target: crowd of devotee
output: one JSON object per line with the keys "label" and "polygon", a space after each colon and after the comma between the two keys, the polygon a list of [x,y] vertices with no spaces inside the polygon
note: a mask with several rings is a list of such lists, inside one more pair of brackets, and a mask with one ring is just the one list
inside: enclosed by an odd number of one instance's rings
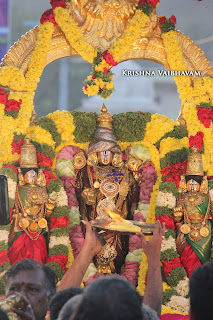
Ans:
{"label": "crowd of devotee", "polygon": [[[160,261],[161,243],[164,236],[165,226],[158,221],[151,240],[147,241],[143,233],[137,234],[141,240],[142,247],[147,257],[148,263],[148,269],[145,293],[143,298],[141,297],[134,286],[121,276],[109,275],[95,280],[85,287],[81,287],[81,283],[85,272],[91,259],[101,250],[102,246],[98,238],[97,233],[93,231],[90,223],[85,222],[86,230],[86,237],[84,245],[78,256],[67,271],[59,284],[57,282],[57,278],[54,272],[48,267],[39,263],[32,259],[25,259],[21,260],[12,266],[5,274],[5,293],[6,297],[1,301],[0,320],[43,320],[45,319],[52,320],[109,319],[113,319],[118,320],[122,319],[137,320],[147,319],[154,320],[160,318],[163,292]],[[213,290],[213,262],[208,262],[201,267],[198,267],[193,273],[190,279],[189,289],[190,301],[189,319],[195,320],[204,319],[211,319],[211,310]]]}

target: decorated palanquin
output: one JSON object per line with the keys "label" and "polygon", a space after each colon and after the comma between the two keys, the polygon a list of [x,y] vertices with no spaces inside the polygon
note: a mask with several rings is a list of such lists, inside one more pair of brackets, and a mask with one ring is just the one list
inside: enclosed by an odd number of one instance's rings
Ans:
{"label": "decorated palanquin", "polygon": [[[185,313],[188,307],[188,279],[183,260],[183,251],[177,250],[178,231],[177,220],[172,213],[179,213],[178,204],[182,206],[183,215],[180,222],[186,227],[179,226],[183,237],[188,238],[196,245],[196,236],[207,239],[210,234],[210,216],[213,200],[213,115],[212,111],[213,97],[213,71],[203,52],[188,38],[175,28],[176,20],[174,16],[169,18],[157,16],[156,11],[159,0],[123,0],[111,2],[99,1],[77,1],[51,0],[52,8],[43,14],[39,25],[22,37],[9,51],[2,61],[0,72],[0,137],[0,159],[1,173],[7,175],[8,179],[11,214],[14,207],[19,161],[23,140],[27,135],[37,150],[38,169],[42,169],[46,179],[46,185],[48,196],[55,199],[56,205],[48,221],[49,234],[47,263],[57,272],[60,278],[77,253],[83,241],[80,224],[79,205],[76,197],[78,175],[83,168],[76,172],[76,157],[81,151],[85,157],[97,127],[97,115],[92,113],[57,111],[33,122],[34,112],[33,100],[35,91],[45,66],[57,59],[69,56],[80,56],[92,64],[92,72],[85,81],[84,94],[91,95],[97,94],[106,99],[113,93],[113,74],[110,69],[118,63],[130,59],[147,59],[161,64],[173,73],[182,104],[178,120],[174,121],[162,115],[139,111],[113,115],[114,127],[117,144],[122,150],[124,163],[128,151],[137,160],[142,160],[141,180],[139,184],[132,171],[128,169],[140,191],[136,210],[132,214],[132,218],[142,217],[148,222],[155,223],[156,219],[166,223],[166,233],[163,241],[161,258],[164,287],[163,312],[170,311],[165,307]],[[133,236],[129,241],[129,245],[123,266],[127,278],[136,280],[139,292],[144,293],[147,265],[146,258],[139,246],[137,239]],[[201,156],[205,180],[208,184],[206,191],[196,197],[187,195],[198,182],[201,188],[202,182],[192,178],[187,181],[189,190],[183,193],[181,175],[187,180],[187,161],[194,145]],[[1,226],[0,241],[1,246],[0,265],[1,275],[10,266],[8,254],[8,237],[11,225]],[[84,279],[85,283],[97,276],[97,264],[89,267]],[[196,208],[192,216],[188,209],[193,200]],[[69,237],[74,247],[68,247]],[[211,259],[211,247],[206,255]],[[115,170],[107,174],[121,174]],[[192,225],[192,218],[199,219]],[[196,229],[196,223],[203,225]],[[137,268],[140,273],[135,277]],[[142,147],[143,158],[140,157]],[[155,171],[158,177],[155,181]]]}

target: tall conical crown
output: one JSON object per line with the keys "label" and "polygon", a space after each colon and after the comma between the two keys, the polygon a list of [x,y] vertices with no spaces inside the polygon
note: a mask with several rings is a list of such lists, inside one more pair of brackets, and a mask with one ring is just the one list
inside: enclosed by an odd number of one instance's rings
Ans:
{"label": "tall conical crown", "polygon": [[21,158],[20,167],[23,168],[36,168],[38,167],[37,162],[37,158],[35,146],[31,143],[29,138],[27,136],[24,141],[24,143],[21,149]]}
{"label": "tall conical crown", "polygon": [[197,151],[197,147],[195,146],[193,147],[192,148],[192,152],[190,155],[189,153],[187,167],[186,171],[186,175],[195,175],[202,176],[204,175],[202,161],[202,155]]}
{"label": "tall conical crown", "polygon": [[101,109],[101,113],[98,114],[98,119],[97,121],[98,127],[103,127],[107,128],[111,130],[113,129],[113,120],[110,113],[109,113],[107,108],[103,102],[103,104]]}

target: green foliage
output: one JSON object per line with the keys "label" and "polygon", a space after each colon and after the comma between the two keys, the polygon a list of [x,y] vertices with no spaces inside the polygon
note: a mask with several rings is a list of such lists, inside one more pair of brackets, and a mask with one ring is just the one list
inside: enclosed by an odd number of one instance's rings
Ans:
{"label": "green foliage", "polygon": [[178,188],[177,188],[175,183],[172,181],[165,181],[167,182],[160,183],[159,190],[159,191],[163,191],[161,192],[166,191],[172,193],[176,198],[178,194]]}
{"label": "green foliage", "polygon": [[64,217],[69,215],[69,207],[67,206],[59,206],[61,207],[56,207],[53,212],[52,217],[58,218],[62,216],[64,216]]}
{"label": "green foliage", "polygon": [[17,131],[16,133],[15,131],[13,140],[16,142],[18,142],[20,140],[25,138],[25,135],[23,134],[17,134]]}
{"label": "green foliage", "polygon": [[144,137],[146,132],[146,124],[151,121],[151,113],[147,112],[125,112],[127,113],[122,113],[114,115],[113,116],[114,124],[114,128],[117,140],[122,141],[138,141],[143,140]]}
{"label": "green foliage", "polygon": [[141,6],[140,4],[137,8],[138,9],[143,11],[143,13],[144,13],[148,16],[152,13],[154,8],[150,4],[146,3],[145,4]]}
{"label": "green foliage", "polygon": [[65,227],[55,228],[51,230],[51,235],[58,237],[65,236],[67,236],[68,232],[68,227],[64,226]]}
{"label": "green foliage", "polygon": [[36,120],[35,125],[37,125],[48,131],[52,136],[52,137],[55,142],[55,147],[59,146],[61,143],[61,136],[57,129],[57,128],[54,121],[51,119],[47,117],[42,117],[37,121]]}
{"label": "green foliage", "polygon": [[54,152],[52,147],[45,143],[39,143],[35,141],[31,141],[35,147],[37,152],[42,154],[45,155],[50,158],[54,158],[55,156],[55,152]]}
{"label": "green foliage", "polygon": [[166,229],[165,234],[165,239],[168,239],[171,235],[174,239],[176,236],[176,232],[174,230],[170,229]]}
{"label": "green foliage", "polygon": [[17,181],[17,173],[10,167],[2,167],[0,170],[0,174],[5,175],[9,178],[10,178],[14,181]]}
{"label": "green foliage", "polygon": [[201,102],[200,104],[195,107],[199,108],[203,108],[210,109],[212,108],[211,103],[209,103]]}
{"label": "green foliage", "polygon": [[74,132],[75,138],[75,142],[80,143],[91,141],[94,135],[94,134],[96,127],[97,114],[92,112],[88,113],[86,112],[76,111],[72,111],[74,122],[75,127],[76,127]]}
{"label": "green foliage", "polygon": [[177,285],[181,279],[182,281],[186,276],[186,272],[183,267],[178,267],[173,269],[172,269],[170,273],[166,278],[166,282],[172,287],[178,286]]}
{"label": "green foliage", "polygon": [[19,111],[15,110],[11,111],[7,110],[6,112],[5,110],[5,115],[8,116],[9,116],[15,119],[18,117],[19,113]]}
{"label": "green foliage", "polygon": [[3,277],[0,277],[0,295],[5,295],[5,283]]}
{"label": "green foliage", "polygon": [[164,158],[160,159],[160,164],[161,168],[163,168],[172,164],[176,164],[177,163],[188,159],[188,148],[187,150],[184,146],[182,149],[177,149],[179,150],[172,151],[166,154]]}
{"label": "green foliage", "polygon": [[170,131],[163,135],[165,136],[161,137],[162,138],[158,140],[156,144],[155,144],[157,148],[160,148],[160,143],[162,140],[167,138],[168,137],[169,137],[177,139],[181,139],[188,136],[188,132],[187,131],[184,127],[180,126],[174,126],[173,130]]}
{"label": "green foliage", "polygon": [[47,187],[48,193],[51,193],[55,191],[55,192],[59,192],[62,186],[62,184],[60,180],[55,181],[55,179],[51,179],[49,185]]}
{"label": "green foliage", "polygon": [[172,216],[172,209],[171,209],[167,207],[160,206],[156,206],[155,211],[155,215],[156,217],[161,216]]}
{"label": "green foliage", "polygon": [[162,29],[162,33],[166,33],[172,30],[174,31],[175,29],[175,24],[168,19],[163,23],[165,24],[160,25],[161,29]]}
{"label": "green foliage", "polygon": [[176,296],[180,296],[180,294],[174,289],[168,289],[163,293],[163,297],[162,304],[164,304],[165,306],[166,303],[170,301],[170,300],[173,295]]}
{"label": "green foliage", "polygon": [[208,181],[208,186],[209,190],[213,189],[213,179],[212,179]]}
{"label": "green foliage", "polygon": [[174,258],[176,257],[180,257],[179,256],[175,250],[171,248],[172,249],[166,249],[166,250],[161,252],[161,260],[164,260],[168,262]]}
{"label": "green foliage", "polygon": [[54,262],[47,263],[46,266],[47,266],[53,270],[56,274],[58,278],[58,281],[60,281],[64,274],[64,273],[61,267],[58,263],[53,261]]}
{"label": "green foliage", "polygon": [[66,245],[59,244],[61,245],[56,245],[52,248],[49,249],[49,256],[53,256],[55,255],[62,254],[66,256],[68,256],[68,247],[64,246]]}

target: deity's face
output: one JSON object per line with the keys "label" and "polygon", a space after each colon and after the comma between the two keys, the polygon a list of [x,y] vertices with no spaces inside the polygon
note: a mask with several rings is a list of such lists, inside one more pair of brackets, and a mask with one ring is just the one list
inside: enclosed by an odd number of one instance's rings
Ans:
{"label": "deity's face", "polygon": [[187,191],[190,192],[199,192],[200,188],[200,184],[196,181],[192,179],[188,181],[186,185],[187,187]]}
{"label": "deity's face", "polygon": [[106,151],[98,152],[98,163],[104,165],[108,165],[112,163],[113,155],[114,154],[110,151],[108,150]]}
{"label": "deity's face", "polygon": [[37,184],[37,173],[33,170],[28,171],[24,176],[24,179],[25,183],[30,184],[32,185]]}

